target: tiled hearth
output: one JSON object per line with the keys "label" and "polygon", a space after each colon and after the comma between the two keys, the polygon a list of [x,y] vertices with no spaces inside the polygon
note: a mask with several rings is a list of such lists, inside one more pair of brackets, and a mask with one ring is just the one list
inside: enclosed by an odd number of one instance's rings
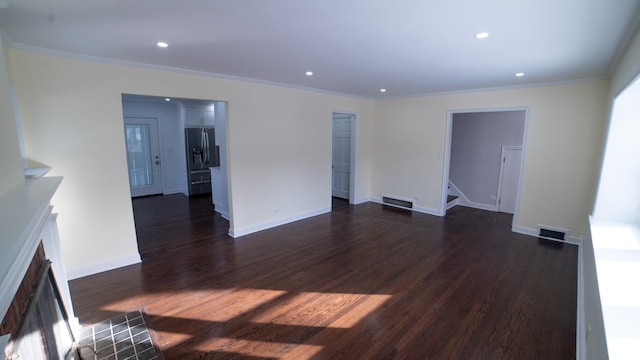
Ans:
{"label": "tiled hearth", "polygon": [[157,360],[158,357],[156,353],[142,314],[140,311],[134,311],[95,324],[87,327],[83,327],[80,334],[79,346],[82,359],[101,360]]}

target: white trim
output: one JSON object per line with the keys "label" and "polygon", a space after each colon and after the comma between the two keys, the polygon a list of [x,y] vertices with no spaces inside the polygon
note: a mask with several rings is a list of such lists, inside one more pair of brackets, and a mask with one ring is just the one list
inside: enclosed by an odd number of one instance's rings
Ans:
{"label": "white trim", "polygon": [[375,202],[375,199],[371,197],[364,197],[366,198],[357,199],[354,201],[354,205],[362,204],[368,202]]}
{"label": "white trim", "polygon": [[415,206],[413,209],[414,211],[430,215],[438,216],[440,217],[445,215],[446,214],[442,213],[437,209],[430,208],[419,206]]}
{"label": "white trim", "polygon": [[[382,194],[380,198],[370,198],[369,201],[381,204],[387,206],[395,207],[401,209],[418,212],[431,215],[438,216],[444,216],[438,209],[429,208],[415,205],[415,200],[413,200],[397,196],[391,196]],[[414,205],[412,209],[407,208],[390,204],[383,203],[382,198],[383,196],[390,197],[406,201],[412,202]]]}
{"label": "white trim", "polygon": [[586,348],[585,339],[586,341],[584,304],[585,300],[584,295],[584,278],[583,274],[584,270],[583,263],[583,247],[581,243],[578,246],[577,283],[577,298],[576,321],[576,360],[582,360],[586,359]]}
{"label": "white trim", "polygon": [[497,212],[497,208],[495,205],[478,203],[469,201],[470,202],[461,202],[459,201],[457,205],[483,210],[495,212]]}
{"label": "white trim", "polygon": [[522,226],[512,225],[512,231],[520,234],[532,236],[538,238],[542,238],[548,240],[557,241],[562,243],[566,243],[579,246],[581,245],[583,240],[581,237],[577,237],[569,236],[565,238],[565,242],[557,239],[547,237],[539,236],[537,231],[534,229]]}
{"label": "white trim", "polygon": [[290,217],[267,222],[239,229],[230,228],[228,233],[232,238],[237,238],[248,235],[253,233],[283,225],[297,221],[320,215],[331,212],[331,207],[327,208],[323,208],[313,211]]}
{"label": "white trim", "polygon": [[436,92],[431,92],[401,96],[390,96],[381,98],[381,94],[373,100],[396,100],[417,98],[422,97],[445,96],[464,94],[475,93],[498,91],[516,90],[534,88],[567,85],[598,81],[609,80],[609,77],[605,76],[599,76],[595,77],[583,78],[577,79],[546,82],[501,86],[482,88],[478,88],[459,90]]}
{"label": "white trim", "polygon": [[[383,101],[390,100],[408,99],[422,97],[443,96],[484,92],[495,91],[501,91],[565,85],[596,81],[609,80],[609,76],[603,76],[583,78],[577,79],[503,86],[447,91],[440,91],[430,92],[400,96],[385,96],[378,94],[374,97],[368,97],[309,87],[278,82],[217,73],[177,68],[168,66],[149,64],[131,61],[108,58],[34,46],[15,42],[12,42],[8,47],[12,49],[52,56],[84,61],[120,66],[124,66],[163,71],[199,76],[246,82],[301,90],[330,95],[339,96],[363,100]],[[150,96],[164,96],[162,94]]]}
{"label": "white trim", "polygon": [[0,269],[0,316],[4,317],[14,297],[40,243],[45,227],[50,219],[51,211],[50,201],[62,181],[62,177],[45,177],[29,179],[0,195],[0,212],[12,215],[0,217]]}
{"label": "white trim", "polygon": [[[108,58],[53,49],[40,47],[13,42],[8,46],[13,49],[46,55],[78,60],[119,66],[123,66],[171,72],[204,77],[215,78],[253,83],[295,89],[330,95],[339,96],[364,100],[372,100],[372,98],[326,90],[278,82],[238,76],[179,68],[167,66],[150,64],[124,60]],[[167,96],[161,94],[159,95],[149,95],[152,96]]]}
{"label": "white trim", "polygon": [[103,272],[113,270],[118,268],[127,266],[137,264],[142,262],[140,255],[136,253],[137,254],[112,260],[98,264],[94,264],[81,267],[67,271],[68,279],[72,280],[87,276],[92,275]]}
{"label": "white trim", "polygon": [[[449,181],[450,171],[451,144],[452,138],[452,130],[453,112],[448,110],[447,115],[445,134],[445,143],[444,154],[442,157],[443,166],[442,181],[441,197],[440,212],[442,216],[446,215],[447,205],[448,187],[453,184]],[[460,195],[464,196],[462,192],[454,185],[455,189]]]}
{"label": "white trim", "polygon": [[224,219],[229,220],[229,213],[224,211],[221,211],[217,209],[214,209],[214,211],[221,215]]}
{"label": "white trim", "polygon": [[179,188],[173,188],[175,189],[171,189],[165,190],[163,194],[166,195],[182,193],[181,189]]}

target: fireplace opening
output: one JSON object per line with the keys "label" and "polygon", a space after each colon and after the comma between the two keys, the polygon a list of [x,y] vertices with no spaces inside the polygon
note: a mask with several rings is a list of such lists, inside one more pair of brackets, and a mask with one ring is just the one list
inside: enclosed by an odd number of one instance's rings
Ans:
{"label": "fireplace opening", "polygon": [[65,360],[80,359],[73,333],[70,327],[68,316],[62,302],[51,267],[51,261],[45,260],[40,267],[36,279],[35,286],[19,325],[17,334],[14,340],[8,344],[5,350],[5,358],[11,360],[23,359],[38,360]]}

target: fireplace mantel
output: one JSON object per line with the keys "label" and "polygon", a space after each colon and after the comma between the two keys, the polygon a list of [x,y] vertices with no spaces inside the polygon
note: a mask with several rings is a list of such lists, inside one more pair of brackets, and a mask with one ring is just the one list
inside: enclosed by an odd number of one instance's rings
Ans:
{"label": "fireplace mantel", "polygon": [[61,182],[62,177],[27,178],[24,183],[17,186],[0,196],[0,257],[0,319],[5,315],[40,242],[47,223],[52,215],[51,199]]}

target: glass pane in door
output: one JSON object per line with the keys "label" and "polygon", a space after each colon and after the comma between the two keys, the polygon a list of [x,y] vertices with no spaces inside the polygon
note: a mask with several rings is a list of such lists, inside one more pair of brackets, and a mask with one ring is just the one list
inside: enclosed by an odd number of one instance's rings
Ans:
{"label": "glass pane in door", "polygon": [[143,124],[125,124],[125,138],[126,144],[130,186],[135,187],[149,186],[154,184],[153,165],[151,153],[150,134],[150,129],[149,125]]}

